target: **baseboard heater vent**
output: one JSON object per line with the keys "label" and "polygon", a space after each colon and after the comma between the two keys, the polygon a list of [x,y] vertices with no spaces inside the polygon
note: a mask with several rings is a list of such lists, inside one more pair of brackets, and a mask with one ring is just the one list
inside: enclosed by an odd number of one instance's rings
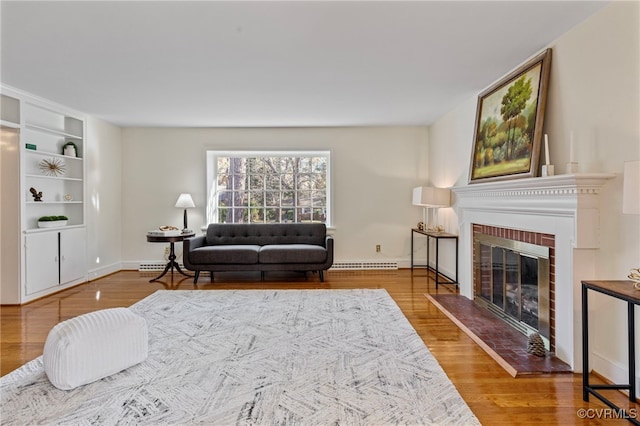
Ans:
{"label": "baseboard heater vent", "polygon": [[334,262],[330,270],[398,270],[398,263],[394,261],[385,262],[365,261],[341,261],[339,262]]}
{"label": "baseboard heater vent", "polygon": [[[334,262],[330,269],[333,270],[398,270],[398,263],[394,261],[386,262],[362,261],[344,261],[340,262]],[[145,271],[163,271],[166,266],[166,263],[141,263],[139,266],[138,271],[144,272]],[[184,265],[180,262],[180,267],[184,269]]]}
{"label": "baseboard heater vent", "polygon": [[[157,263],[143,263],[139,264],[138,272],[139,271],[143,272],[146,271],[162,271],[164,270],[166,266],[166,262],[164,263],[159,262]],[[179,263],[180,268],[184,270],[184,265],[181,263]]]}

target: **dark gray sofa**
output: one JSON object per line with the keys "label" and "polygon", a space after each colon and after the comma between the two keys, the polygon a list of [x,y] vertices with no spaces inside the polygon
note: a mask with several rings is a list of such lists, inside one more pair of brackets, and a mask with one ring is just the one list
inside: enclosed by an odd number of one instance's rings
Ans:
{"label": "dark gray sofa", "polygon": [[211,271],[211,282],[216,271],[260,271],[263,279],[265,271],[318,271],[321,283],[324,281],[324,272],[333,264],[333,237],[326,235],[326,226],[321,223],[280,223],[276,224],[210,224],[205,235],[185,239],[183,247],[183,263],[186,268],[195,272],[194,285],[198,279],[201,271]]}

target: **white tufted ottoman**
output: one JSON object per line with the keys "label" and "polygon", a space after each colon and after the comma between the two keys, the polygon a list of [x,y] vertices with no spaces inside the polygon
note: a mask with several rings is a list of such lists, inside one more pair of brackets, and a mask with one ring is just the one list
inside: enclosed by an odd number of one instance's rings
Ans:
{"label": "white tufted ottoman", "polygon": [[59,323],[49,332],[45,344],[43,354],[44,369],[51,383],[56,387],[63,390],[69,390],[116,373],[145,360],[148,355],[148,331],[145,319],[126,308],[112,308],[85,314]]}

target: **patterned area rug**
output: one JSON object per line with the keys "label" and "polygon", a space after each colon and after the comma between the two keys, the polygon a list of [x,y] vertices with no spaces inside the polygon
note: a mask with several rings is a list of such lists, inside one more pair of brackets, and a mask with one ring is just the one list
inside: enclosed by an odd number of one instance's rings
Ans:
{"label": "patterned area rug", "polygon": [[69,391],[58,390],[48,382],[40,357],[0,379],[2,425],[45,424],[120,424],[293,425],[480,424],[386,290],[171,291],[160,290],[129,308],[146,318],[149,326],[149,356],[146,361],[107,378]]}

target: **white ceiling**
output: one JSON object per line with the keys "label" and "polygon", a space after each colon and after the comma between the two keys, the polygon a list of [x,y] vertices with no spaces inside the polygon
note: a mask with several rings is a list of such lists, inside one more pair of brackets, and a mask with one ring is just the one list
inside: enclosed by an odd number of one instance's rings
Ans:
{"label": "white ceiling", "polygon": [[1,79],[4,84],[30,92],[122,126],[255,127],[397,125],[428,125],[463,101],[475,95],[548,44],[604,6],[606,2],[560,1],[463,2],[441,1],[306,2],[114,1],[54,2],[1,1]]}

